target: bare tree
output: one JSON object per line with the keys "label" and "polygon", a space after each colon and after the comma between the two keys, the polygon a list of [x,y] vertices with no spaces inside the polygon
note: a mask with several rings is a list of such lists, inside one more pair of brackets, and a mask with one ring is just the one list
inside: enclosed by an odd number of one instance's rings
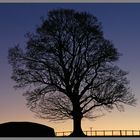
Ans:
{"label": "bare tree", "polygon": [[102,109],[112,109],[116,106],[120,111],[124,104],[131,105],[135,105],[135,100],[134,95],[130,92],[128,81],[126,77],[127,73],[119,68],[114,63],[120,56],[116,49],[110,41],[104,38],[101,25],[98,21],[96,17],[88,13],[65,9],[59,9],[50,11],[47,18],[42,20],[42,25],[36,29],[36,33],[27,35],[27,45],[25,49],[21,49],[19,46],[9,49],[9,62],[12,66],[13,70],[12,79],[17,83],[15,87],[19,88],[30,87],[24,95],[27,99],[28,105],[32,111],[36,112],[40,117],[53,120],[73,119],[73,132],[70,136],[85,136],[81,128],[81,121],[83,117],[90,118],[94,118],[94,111],[99,108]]}

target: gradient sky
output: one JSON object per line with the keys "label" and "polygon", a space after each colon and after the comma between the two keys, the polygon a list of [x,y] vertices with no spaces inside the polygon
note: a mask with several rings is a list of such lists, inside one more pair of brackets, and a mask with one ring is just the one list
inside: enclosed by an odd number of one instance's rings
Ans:
{"label": "gradient sky", "polygon": [[72,130],[72,121],[62,122],[50,122],[35,117],[35,114],[30,111],[26,106],[26,101],[22,95],[23,90],[15,90],[13,87],[15,83],[10,78],[12,71],[7,59],[8,52],[8,48],[12,47],[19,43],[21,47],[24,47],[26,43],[26,40],[24,36],[27,32],[34,32],[37,25],[41,23],[40,16],[47,16],[48,11],[53,9],[60,8],[69,8],[81,11],[86,11],[96,16],[101,23],[102,21],[102,25],[105,37],[113,42],[118,51],[123,54],[120,59],[117,63],[121,68],[129,72],[128,78],[130,81],[130,86],[137,99],[137,106],[133,107],[125,106],[125,112],[121,112],[114,110],[110,113],[105,111],[106,115],[95,120],[91,121],[83,119],[82,126],[84,130],[89,130],[91,126],[94,129],[140,129],[140,4],[127,4],[129,3],[122,4],[96,3],[83,4],[81,3],[69,3],[65,4],[61,3],[57,3],[49,4],[51,3],[35,4],[4,4],[0,3],[0,113],[0,123],[11,121],[33,121],[39,123],[45,124],[52,127],[57,131]]}

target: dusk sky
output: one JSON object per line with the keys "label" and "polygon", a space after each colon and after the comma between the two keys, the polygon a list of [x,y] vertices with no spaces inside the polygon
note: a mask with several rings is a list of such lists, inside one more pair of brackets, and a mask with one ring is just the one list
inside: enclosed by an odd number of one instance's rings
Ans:
{"label": "dusk sky", "polygon": [[23,36],[28,32],[34,32],[36,28],[41,22],[40,17],[42,16],[46,17],[49,10],[60,8],[67,8],[74,9],[80,11],[86,11],[96,16],[102,24],[104,35],[106,38],[112,41],[114,45],[122,55],[119,60],[116,64],[120,66],[120,68],[129,72],[128,77],[130,81],[130,86],[132,91],[135,95],[137,99],[137,107],[125,106],[125,112],[120,112],[116,110],[112,110],[112,112],[105,112],[106,115],[91,121],[83,119],[82,126],[84,130],[89,130],[91,126],[94,129],[140,129],[140,3],[135,4],[131,4],[125,3],[126,4],[118,3],[113,4],[107,3],[87,3],[89,4],[83,3],[69,3],[65,4],[63,3],[59,3],[25,4],[14,4],[4,4],[0,3],[0,123],[11,121],[33,121],[39,123],[45,124],[52,127],[57,131],[63,131],[72,130],[72,121],[60,122],[50,122],[35,117],[35,114],[29,110],[26,106],[26,101],[22,94],[23,90],[15,90],[13,87],[16,83],[10,79],[12,71],[11,67],[8,63],[7,57],[8,53],[8,48],[14,47],[17,43],[23,48],[26,44],[26,38]]}

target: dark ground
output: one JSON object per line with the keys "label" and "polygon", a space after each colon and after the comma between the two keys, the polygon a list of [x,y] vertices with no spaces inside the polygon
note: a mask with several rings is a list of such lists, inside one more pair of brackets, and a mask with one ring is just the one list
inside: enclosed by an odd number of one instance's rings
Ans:
{"label": "dark ground", "polygon": [[0,124],[0,137],[54,137],[55,135],[54,129],[44,125],[31,122],[6,122],[8,123],[4,123]]}

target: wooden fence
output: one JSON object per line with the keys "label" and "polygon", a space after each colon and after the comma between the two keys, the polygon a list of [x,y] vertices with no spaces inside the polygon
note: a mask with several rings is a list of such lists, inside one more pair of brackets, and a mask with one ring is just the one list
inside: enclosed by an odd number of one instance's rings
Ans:
{"label": "wooden fence", "polygon": [[[88,136],[140,136],[140,130],[87,130],[89,131],[84,131],[84,133]],[[70,135],[72,131],[66,131],[62,132],[56,132],[56,136],[66,136]]]}

